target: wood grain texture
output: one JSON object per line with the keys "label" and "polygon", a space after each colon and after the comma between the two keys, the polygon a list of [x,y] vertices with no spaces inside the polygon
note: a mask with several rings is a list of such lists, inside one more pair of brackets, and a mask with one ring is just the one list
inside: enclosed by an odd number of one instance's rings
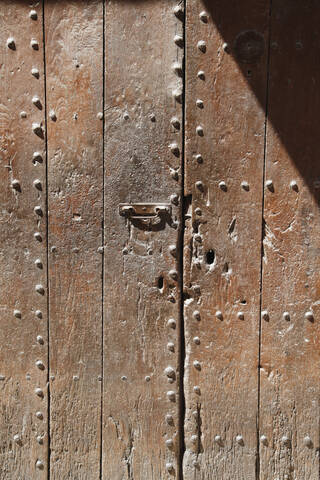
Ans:
{"label": "wood grain texture", "polygon": [[[254,479],[256,474],[257,443],[260,271],[262,195],[266,85],[267,80],[268,2],[261,1],[229,2],[227,10],[223,1],[209,2],[187,0],[186,48],[186,194],[191,202],[186,224],[184,264],[186,354],[185,373],[185,397],[186,403],[185,432],[184,479]],[[260,39],[260,51],[260,56],[253,61],[251,53],[256,38]]]}
{"label": "wood grain texture", "polygon": [[[265,224],[263,270],[263,310],[268,311],[268,317],[262,320],[261,370],[261,434],[266,437],[265,445],[261,446],[260,479],[319,479],[319,381],[320,363],[319,344],[320,340],[319,331],[320,312],[319,303],[320,286],[319,279],[319,228],[320,172],[319,159],[318,122],[320,107],[320,72],[315,63],[320,47],[320,7],[317,1],[306,2],[275,0],[272,7],[270,70],[269,117],[267,134],[266,181],[273,181],[273,188],[265,188]],[[308,311],[314,316],[309,318],[304,317]]]}
{"label": "wood grain texture", "polygon": [[[0,446],[0,479],[47,479],[47,346],[46,213],[46,168],[44,151],[45,147],[44,139],[33,132],[32,127],[34,122],[44,124],[44,110],[33,104],[32,99],[36,94],[44,106],[43,52],[42,43],[42,10],[40,6],[35,7],[38,16],[34,20],[29,17],[33,2],[23,1],[2,1],[0,7],[0,165],[1,170],[0,179],[0,303],[1,307],[0,350]],[[33,155],[37,150],[41,155],[41,161],[33,163]],[[31,68],[37,68],[40,73],[37,79],[31,74]],[[33,49],[30,44],[32,38],[38,42],[38,50]],[[37,293],[35,285],[42,285],[41,293]],[[43,392],[42,397],[35,394],[37,388]],[[37,206],[41,208],[41,215],[33,210]],[[33,183],[36,179],[40,182],[37,190]],[[35,265],[37,258],[42,264]]]}
{"label": "wood grain texture", "polygon": [[[177,262],[175,251],[178,247],[180,211],[179,205],[181,174],[181,137],[182,105],[172,96],[175,90],[181,88],[181,80],[171,68],[176,61],[181,63],[183,50],[175,44],[174,37],[182,34],[182,23],[173,13],[174,1],[162,0],[146,2],[125,2],[117,0],[106,2],[106,65],[105,196],[105,291],[103,429],[103,478],[116,480],[125,479],[155,480],[177,477],[179,469],[179,378],[180,293]],[[171,195],[177,195],[177,200],[173,199],[173,214],[157,227],[144,229],[141,222],[127,220],[119,215],[119,203],[142,202],[170,202]],[[179,129],[170,124],[172,117],[176,117],[175,125],[181,124]],[[173,368],[169,378],[164,371],[167,367]],[[170,146],[174,142],[179,151],[172,152]],[[176,321],[175,328],[170,327],[169,319]],[[174,392],[172,399],[168,398],[168,392]]]}
{"label": "wood grain texture", "polygon": [[102,280],[102,256],[98,250],[102,240],[102,205],[103,201],[102,144],[102,122],[98,115],[103,109],[103,10],[101,1],[67,1],[47,1],[45,10],[48,124],[48,158],[49,236],[50,258],[49,266],[50,286],[50,343],[51,479],[99,479],[100,464],[101,380]]}

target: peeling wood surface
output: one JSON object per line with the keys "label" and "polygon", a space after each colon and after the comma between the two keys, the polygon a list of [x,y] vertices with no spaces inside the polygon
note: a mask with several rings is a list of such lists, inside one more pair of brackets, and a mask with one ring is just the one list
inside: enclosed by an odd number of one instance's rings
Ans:
{"label": "peeling wood surface", "polygon": [[103,107],[103,62],[103,16],[102,1],[48,2],[45,9],[48,131],[48,186],[49,229],[50,329],[50,401],[51,479],[98,479],[100,466],[101,376],[102,256],[99,250],[102,240],[101,228],[103,199],[102,124],[99,114]]}
{"label": "peeling wood surface", "polygon": [[[239,479],[254,479],[256,475],[258,399],[261,221],[265,115],[264,110],[267,82],[267,54],[269,10],[267,2],[231,2],[226,12],[225,3],[218,1],[206,4],[200,1],[187,1],[186,47],[186,194],[192,201],[186,223],[184,266],[186,354],[185,375],[185,393],[186,397],[184,479],[234,478]],[[258,36],[263,46],[262,53],[257,61],[247,63],[248,51],[243,53],[241,45],[243,33],[250,31],[248,43]],[[235,61],[238,54],[242,55],[243,62]]]}
{"label": "peeling wood surface", "polygon": [[[178,475],[179,463],[179,363],[180,299],[178,254],[180,222],[181,148],[182,104],[174,98],[174,92],[181,89],[182,81],[172,68],[175,62],[181,62],[183,49],[175,44],[174,37],[182,34],[182,23],[173,13],[174,2],[167,0],[152,2],[124,2],[117,0],[106,3],[106,47],[105,112],[105,215],[104,352],[103,433],[103,477],[113,479],[165,479]],[[118,215],[118,203],[130,203],[162,202],[171,204],[173,211],[158,224],[148,227],[141,221],[127,219]],[[171,119],[176,117],[180,127],[175,129]]]}
{"label": "peeling wood surface", "polygon": [[318,135],[319,87],[320,8],[316,0],[230,1],[188,0],[178,4],[172,0],[34,0],[3,0],[0,5],[0,404],[0,479],[145,480],[214,480],[319,480],[319,272],[318,247],[320,184]]}
{"label": "peeling wood surface", "polygon": [[262,307],[268,316],[262,319],[260,427],[267,443],[261,446],[260,478],[319,479],[319,377],[320,367],[319,344],[319,289],[319,203],[320,197],[319,182],[320,174],[317,118],[320,106],[320,95],[319,91],[320,73],[314,62],[320,47],[319,4],[314,1],[302,3],[297,1],[275,0],[272,4],[269,97],[266,163],[266,178],[264,218],[265,222],[263,269],[263,286]]}
{"label": "peeling wood surface", "polygon": [[[44,93],[41,7],[36,8],[39,18],[37,22],[29,18],[30,7],[27,1],[14,2],[2,1],[0,7],[0,42],[1,46],[0,93],[0,205],[0,302],[1,306],[0,351],[0,396],[1,400],[0,419],[0,479],[43,478],[46,470],[48,441],[47,430],[47,336],[46,224],[46,182],[45,143],[43,138],[32,131],[32,123],[44,123],[44,112],[31,102],[34,95],[38,95],[44,106]],[[40,152],[42,161],[33,163],[33,152]],[[32,66],[39,69],[39,78],[35,78],[31,73]],[[30,45],[31,39],[37,40],[39,47],[35,51]],[[40,217],[33,209],[38,205],[43,213]],[[42,190],[35,188],[33,183],[38,178]],[[36,285],[42,285],[41,294],[36,291]],[[37,258],[41,263],[41,268],[35,264]],[[38,361],[42,361],[41,369],[36,366]]]}

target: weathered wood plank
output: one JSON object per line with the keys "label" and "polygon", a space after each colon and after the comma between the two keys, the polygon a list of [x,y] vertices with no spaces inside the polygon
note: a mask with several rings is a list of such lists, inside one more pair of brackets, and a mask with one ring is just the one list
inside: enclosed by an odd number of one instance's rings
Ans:
{"label": "weathered wood plank", "polygon": [[[8,0],[0,3],[0,164],[1,168],[0,183],[0,299],[1,317],[0,340],[0,404],[0,479],[47,479],[47,454],[48,450],[47,417],[47,299],[46,260],[47,256],[46,237],[46,177],[45,144],[41,128],[33,132],[33,123],[44,124],[44,91],[42,33],[42,9],[37,2],[22,1],[14,2]],[[40,152],[34,160],[34,152]],[[38,4],[33,8],[32,3]]]}
{"label": "weathered wood plank", "polygon": [[261,360],[261,432],[262,437],[260,479],[280,478],[285,479],[319,479],[319,403],[320,343],[319,322],[320,317],[319,298],[320,289],[319,278],[319,233],[320,229],[319,208],[320,192],[319,188],[320,168],[319,160],[318,121],[320,106],[320,72],[316,62],[320,47],[320,7],[317,1],[301,2],[294,0],[274,0],[272,7],[269,110],[267,141],[266,179],[264,216],[265,225],[263,268],[263,306]]}
{"label": "weathered wood plank", "polygon": [[184,479],[254,479],[256,474],[257,445],[260,270],[262,197],[267,56],[269,5],[263,1],[228,2],[228,9],[223,1],[208,2],[187,0],[186,48],[186,192],[191,204],[186,224],[184,263],[186,349],[185,382],[185,395],[186,399]]}
{"label": "weathered wood plank", "polygon": [[[168,0],[145,2],[125,2],[117,0],[106,2],[106,69],[105,194],[105,282],[103,441],[103,479],[124,479],[157,480],[179,475],[179,337],[180,293],[176,253],[178,249],[180,212],[179,205],[181,174],[181,137],[182,107],[180,102],[182,47],[182,23],[173,12],[175,2]],[[144,229],[142,223],[119,216],[119,202],[171,202],[173,213],[157,226]]]}
{"label": "weathered wood plank", "polygon": [[50,318],[51,472],[51,479],[98,479],[100,467],[101,390],[102,256],[98,251],[102,238],[102,178],[102,122],[99,116],[103,108],[103,1],[66,1],[46,2],[45,12],[48,122],[48,160],[49,238]]}

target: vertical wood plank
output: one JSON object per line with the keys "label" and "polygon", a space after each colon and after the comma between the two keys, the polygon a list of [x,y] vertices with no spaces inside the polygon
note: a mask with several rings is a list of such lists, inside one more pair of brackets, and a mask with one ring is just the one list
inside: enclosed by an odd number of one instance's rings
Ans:
{"label": "vertical wood plank", "polygon": [[[127,2],[112,0],[106,2],[106,45],[105,194],[105,292],[103,428],[103,479],[135,479],[145,480],[172,478],[179,475],[179,362],[180,306],[179,267],[177,259],[179,240],[181,164],[181,132],[182,128],[181,77],[183,46],[181,12],[172,12],[177,3],[170,0]],[[173,212],[156,226],[148,228],[139,220],[131,221],[119,215],[119,204],[132,202],[171,202]]]}
{"label": "vertical wood plank", "polygon": [[20,1],[2,1],[0,7],[0,158],[1,173],[0,178],[0,272],[0,303],[1,307],[0,350],[0,479],[32,478],[37,479],[47,479],[47,454],[48,450],[47,417],[47,292],[46,265],[47,252],[46,243],[46,173],[44,131],[44,80],[43,71],[44,61],[42,43],[42,9],[38,2]]}
{"label": "vertical wood plank", "polygon": [[184,476],[185,480],[215,478],[254,479],[256,475],[257,444],[260,281],[262,190],[266,89],[269,4],[263,1],[228,2],[228,9],[223,1],[208,2],[187,0],[186,48],[186,195],[191,201],[186,226],[184,262],[186,353],[185,376],[185,394],[186,398]]}
{"label": "vertical wood plank", "polygon": [[102,270],[102,254],[98,251],[102,238],[102,157],[102,127],[101,114],[103,106],[103,6],[101,0],[87,1],[66,1],[46,1],[45,16],[48,120],[48,158],[49,238],[50,258],[49,267],[50,289],[50,342],[51,478],[99,479],[100,464],[101,378]]}
{"label": "vertical wood plank", "polygon": [[319,324],[320,319],[319,296],[320,291],[319,274],[319,202],[320,198],[319,181],[320,177],[318,127],[318,120],[320,108],[320,72],[316,62],[320,47],[320,7],[317,1],[306,2],[279,0],[274,0],[272,6],[269,110],[268,119],[265,203],[264,215],[265,223],[263,269],[263,304],[261,359],[261,432],[262,436],[260,478],[307,479],[319,479],[319,401],[320,343]]}

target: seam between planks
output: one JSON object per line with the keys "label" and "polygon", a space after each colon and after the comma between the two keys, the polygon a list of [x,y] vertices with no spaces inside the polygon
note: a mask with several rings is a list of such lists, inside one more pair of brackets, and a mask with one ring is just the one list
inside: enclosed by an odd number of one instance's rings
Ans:
{"label": "seam between planks", "polygon": [[46,270],[47,282],[46,280],[47,288],[47,433],[48,437],[47,458],[47,478],[50,480],[51,443],[50,430],[50,413],[51,415],[50,406],[50,306],[49,301],[50,297],[49,292],[49,219],[48,196],[48,148],[47,125],[47,92],[46,69],[46,49],[45,26],[45,0],[42,0],[42,31],[43,51],[44,85],[44,110],[45,132],[45,157],[46,161],[45,165],[46,187],[46,243],[47,261]]}
{"label": "seam between planks", "polygon": [[261,319],[262,309],[263,281],[263,268],[264,248],[263,244],[265,233],[264,211],[265,203],[265,190],[266,166],[267,144],[268,117],[269,95],[270,66],[271,46],[271,30],[272,8],[272,0],[270,0],[269,9],[268,42],[267,62],[266,81],[265,115],[264,132],[263,168],[262,183],[262,193],[261,216],[261,244],[260,267],[260,290],[259,313],[259,336],[258,359],[258,397],[257,420],[257,446],[256,469],[256,480],[260,480],[260,405],[261,397],[260,399],[261,387],[261,357],[262,335],[262,323]]}

